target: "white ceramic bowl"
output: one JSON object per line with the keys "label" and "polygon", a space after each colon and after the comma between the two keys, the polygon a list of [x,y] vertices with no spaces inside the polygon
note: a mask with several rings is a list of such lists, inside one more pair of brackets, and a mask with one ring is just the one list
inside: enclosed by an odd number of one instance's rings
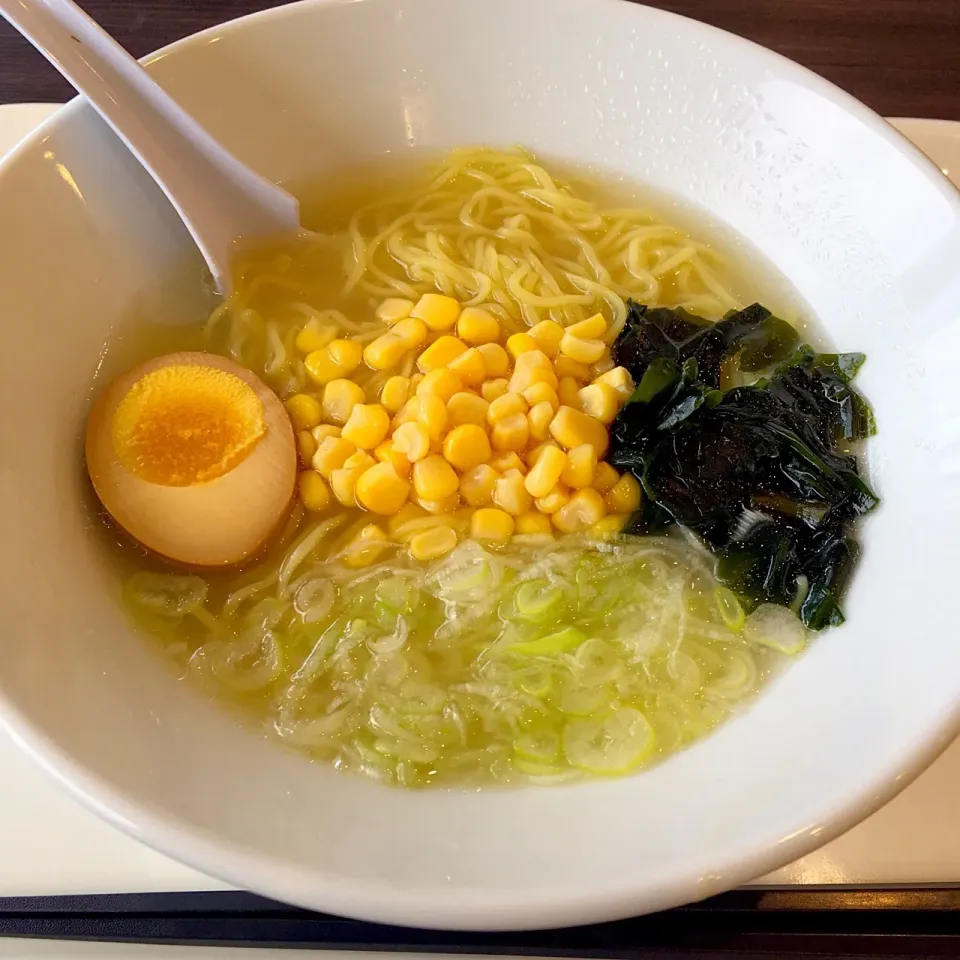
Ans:
{"label": "white ceramic bowl", "polygon": [[960,350],[960,201],[936,169],[879,118],[828,83],[770,52],[705,26],[651,9],[603,0],[309,0],[200,34],[151,58],[151,72],[216,135],[269,178],[297,180],[350,160],[410,147],[523,142],[542,152],[622,172],[699,204],[754,242],[790,278],[839,346],[868,351],[861,386],[874,403],[882,432],[871,445],[871,468],[885,504],[868,525],[865,554],[847,603],[849,625],[824,637],[741,717],[693,748],[641,776],[568,788],[479,792],[402,792],[314,766],[247,731],[168,672],[150,646],[127,629],[80,498],[82,470],[78,437],[101,346],[118,317],[190,247],[186,233],[152,182],[84,104],[67,106],[2,168],[0,422],[0,707],[4,724],[33,756],[104,817],[156,848],[232,883],[312,908],[375,920],[443,927],[514,928],[582,923],[662,908],[718,892],[793,859],[871,812],[934,758],[959,726],[960,676],[954,549],[960,538],[960,400],[955,362]]}

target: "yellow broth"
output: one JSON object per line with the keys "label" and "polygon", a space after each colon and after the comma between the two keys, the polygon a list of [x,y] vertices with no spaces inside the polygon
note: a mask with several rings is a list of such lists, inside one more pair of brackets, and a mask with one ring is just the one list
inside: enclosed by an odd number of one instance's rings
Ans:
{"label": "yellow broth", "polygon": [[[732,594],[716,584],[709,555],[681,538],[611,537],[594,532],[565,536],[516,536],[505,546],[479,545],[459,525],[456,550],[433,563],[419,563],[398,543],[359,570],[343,563],[343,548],[371,516],[335,503],[318,515],[297,507],[265,553],[239,570],[181,571],[114,536],[127,606],[189,677],[283,742],[343,769],[401,785],[552,782],[635,770],[701,737],[756,692],[782,655],[800,651],[803,631],[786,620],[771,632],[753,628]],[[797,323],[790,292],[743,242],[672,202],[624,183],[551,165],[549,173],[525,154],[464,151],[442,161],[373,167],[302,189],[304,225],[317,234],[297,243],[238,255],[235,294],[202,327],[131,324],[107,355],[104,371],[170,350],[204,349],[230,356],[259,374],[283,399],[299,391],[318,395],[294,343],[309,321],[336,324],[341,336],[367,343],[386,329],[373,312],[383,298],[440,291],[494,311],[506,335],[547,318],[568,325],[600,311],[614,336],[626,296],[652,305],[682,306],[712,318],[760,298]],[[386,377],[361,366],[353,377],[373,403]]]}

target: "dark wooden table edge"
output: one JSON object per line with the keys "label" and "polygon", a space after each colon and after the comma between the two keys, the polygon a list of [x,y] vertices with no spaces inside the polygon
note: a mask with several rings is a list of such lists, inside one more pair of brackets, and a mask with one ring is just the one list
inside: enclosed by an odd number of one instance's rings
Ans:
{"label": "dark wooden table edge", "polygon": [[502,933],[469,933],[414,929],[366,923],[302,910],[239,891],[19,897],[0,898],[0,937],[202,946],[206,945],[413,953],[540,957],[579,957],[600,960],[696,957],[708,960],[760,957],[960,957],[960,884],[930,884],[910,887],[839,887],[742,889],[662,913],[617,922],[556,930]]}

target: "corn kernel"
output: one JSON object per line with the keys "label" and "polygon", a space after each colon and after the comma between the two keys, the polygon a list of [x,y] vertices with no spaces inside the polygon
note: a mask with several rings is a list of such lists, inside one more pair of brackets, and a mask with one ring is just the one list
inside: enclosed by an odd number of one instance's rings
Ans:
{"label": "corn kernel", "polygon": [[333,471],[342,467],[345,462],[356,450],[355,445],[339,437],[328,437],[321,441],[312,460],[312,468],[329,481],[330,476]]}
{"label": "corn kernel", "polygon": [[292,396],[283,403],[295,430],[310,430],[321,422],[323,413],[320,402],[312,396],[300,393]]}
{"label": "corn kernel", "polygon": [[414,301],[404,298],[387,298],[376,308],[376,317],[382,322],[389,325],[393,324],[408,317],[414,306]]}
{"label": "corn kernel", "polygon": [[429,394],[416,397],[419,406],[418,419],[425,426],[430,437],[431,441],[439,441],[447,426],[448,416],[445,403],[440,397]]}
{"label": "corn kernel", "polygon": [[400,339],[409,350],[419,346],[426,341],[428,333],[426,325],[420,319],[408,318],[398,322],[391,328],[390,333]]}
{"label": "corn kernel", "polygon": [[608,444],[608,434],[604,425],[597,420],[579,411],[567,406],[561,406],[550,425],[550,432],[560,445],[569,449],[588,442],[596,449],[598,458],[605,454]]}
{"label": "corn kernel", "polygon": [[436,340],[421,353],[417,361],[417,365],[420,371],[425,374],[433,370],[449,366],[450,362],[467,350],[466,345],[456,337],[445,335]]}
{"label": "corn kernel", "polygon": [[578,381],[571,376],[561,377],[558,388],[558,398],[561,406],[568,406],[578,410],[580,403],[579,391],[580,387]]}
{"label": "corn kernel", "polygon": [[360,448],[366,450],[371,450],[380,444],[386,437],[390,429],[390,417],[386,410],[379,404],[360,404],[354,406],[347,421],[342,430],[342,436]]}
{"label": "corn kernel", "polygon": [[553,528],[552,522],[549,516],[532,510],[517,517],[515,523],[515,533],[520,534],[534,535],[552,534]]}
{"label": "corn kernel", "polygon": [[509,388],[511,392],[521,393],[531,386],[537,383],[545,383],[554,388],[558,386],[558,378],[549,359],[542,351],[532,350],[521,354],[517,360],[514,372],[510,380]]}
{"label": "corn kernel", "polygon": [[507,541],[513,533],[515,525],[513,517],[501,510],[494,508],[482,508],[475,511],[471,519],[470,531],[472,538],[482,540],[489,540],[502,543]]}
{"label": "corn kernel", "polygon": [[526,448],[529,438],[529,423],[525,414],[521,413],[516,413],[499,420],[494,424],[491,433],[491,440],[493,448],[499,451],[518,451]]}
{"label": "corn kernel", "polygon": [[388,332],[371,341],[363,350],[363,358],[365,363],[373,369],[378,371],[387,370],[397,366],[408,352],[409,348],[403,340],[392,332]]}
{"label": "corn kernel", "polygon": [[362,346],[354,341],[345,339],[334,339],[326,348],[333,362],[345,371],[342,376],[352,373],[360,364],[362,359]]}
{"label": "corn kernel", "polygon": [[567,455],[556,447],[550,447],[545,449],[525,479],[525,488],[532,497],[537,498],[546,496],[556,485],[560,479],[567,462]]}
{"label": "corn kernel", "polygon": [[434,499],[418,498],[417,503],[426,511],[430,514],[437,515],[443,515],[452,513],[457,510],[460,505],[460,499],[459,490],[447,496],[439,499]]}
{"label": "corn kernel", "polygon": [[539,443],[545,441],[549,435],[549,427],[555,414],[556,408],[547,400],[534,405],[528,413],[529,431],[531,438]]}
{"label": "corn kernel", "polygon": [[568,504],[570,497],[570,491],[562,483],[558,483],[547,495],[536,500],[536,507],[541,513],[552,515]]}
{"label": "corn kernel", "polygon": [[533,350],[540,350],[535,340],[528,333],[516,333],[507,338],[506,345],[507,352],[516,359],[521,353]]}
{"label": "corn kernel", "polygon": [[396,415],[412,394],[411,384],[409,378],[401,376],[392,376],[385,382],[380,394],[380,402],[390,415]]}
{"label": "corn kernel", "polygon": [[558,386],[558,379],[552,367],[539,367],[523,369],[518,366],[509,382],[509,391],[524,394],[530,387],[540,384],[544,384],[555,390]]}
{"label": "corn kernel", "polygon": [[447,403],[448,423],[451,427],[455,427],[466,424],[482,425],[486,423],[486,417],[489,405],[487,401],[473,393],[467,392],[458,392],[451,397]]}
{"label": "corn kernel", "polygon": [[367,469],[377,463],[376,459],[369,453],[364,450],[359,450],[346,459],[343,465],[343,469],[353,469],[359,467]]}
{"label": "corn kernel", "polygon": [[622,513],[629,514],[634,512],[639,508],[641,500],[641,491],[640,484],[632,474],[624,473],[616,483],[606,494],[604,499],[606,507],[611,513]]}
{"label": "corn kernel", "polygon": [[365,402],[365,396],[362,388],[351,380],[343,379],[336,379],[327,383],[324,389],[322,405],[325,418],[329,421],[342,426],[347,422],[354,407]]}
{"label": "corn kernel", "polygon": [[422,460],[429,454],[430,442],[430,436],[425,425],[419,421],[410,421],[398,426],[392,436],[393,447],[396,452],[402,454],[412,463]]}
{"label": "corn kernel", "polygon": [[358,505],[372,512],[385,515],[395,514],[407,500],[410,488],[410,484],[398,474],[390,462],[381,462],[367,468],[356,482],[356,497]]}
{"label": "corn kernel", "polygon": [[525,487],[524,476],[518,470],[510,470],[495,482],[493,494],[493,501],[495,505],[505,512],[513,516],[518,516],[532,509],[533,499]]}
{"label": "corn kernel", "polygon": [[530,349],[522,351],[515,359],[515,364],[516,368],[544,368],[552,371],[553,364],[547,354],[538,347],[534,347]]}
{"label": "corn kernel", "polygon": [[394,416],[392,420],[392,427],[395,429],[405,423],[418,421],[420,413],[420,405],[419,398],[412,395]]}
{"label": "corn kernel", "polygon": [[614,468],[609,464],[605,462],[599,462],[596,467],[596,471],[592,482],[592,486],[601,493],[605,493],[612,489],[619,480],[620,476]]}
{"label": "corn kernel", "polygon": [[558,409],[560,404],[556,389],[547,382],[537,382],[522,391],[522,395],[531,409],[537,404],[543,402],[548,402],[554,411]]}
{"label": "corn kernel", "polygon": [[547,448],[552,448],[560,449],[556,443],[552,440],[547,440],[530,449],[525,455],[527,464],[532,469]]}
{"label": "corn kernel", "polygon": [[411,378],[410,376],[412,390],[415,391],[421,381],[424,375],[419,371],[412,373]]}
{"label": "corn kernel", "polygon": [[630,519],[629,514],[609,514],[593,525],[590,529],[591,534],[601,539],[612,539],[617,537],[626,526]]}
{"label": "corn kernel", "polygon": [[460,479],[460,494],[465,502],[474,507],[483,506],[491,502],[495,481],[500,478],[498,472],[488,464],[482,464],[468,471]]}
{"label": "corn kernel", "polygon": [[426,374],[418,385],[416,391],[417,396],[423,396],[429,394],[439,397],[446,404],[452,396],[462,390],[463,385],[459,376],[449,368],[437,368]]}
{"label": "corn kernel", "polygon": [[447,296],[433,293],[423,294],[411,311],[410,316],[423,321],[431,330],[440,331],[449,329],[455,325],[461,312],[459,301]]}
{"label": "corn kernel", "polygon": [[612,423],[619,411],[619,397],[615,390],[607,384],[595,382],[584,387],[579,391],[580,408],[583,412],[605,424]]}
{"label": "corn kernel", "polygon": [[602,341],[595,339],[582,339],[572,335],[568,332],[564,334],[561,344],[561,351],[562,355],[576,362],[587,365],[596,362],[603,354],[605,347]]}
{"label": "corn kernel", "polygon": [[322,324],[318,318],[311,318],[297,335],[295,339],[295,345],[298,351],[305,355],[321,350],[336,338],[340,331],[335,324]]}
{"label": "corn kernel", "polygon": [[403,539],[402,532],[407,525],[421,521],[429,516],[419,505],[409,501],[387,520],[389,533],[399,539]]}
{"label": "corn kernel", "polygon": [[507,393],[490,402],[487,413],[487,420],[489,424],[493,425],[509,416],[526,413],[528,409],[527,403],[521,395],[513,393]]}
{"label": "corn kernel", "polygon": [[449,463],[462,472],[467,471],[489,460],[492,452],[489,439],[484,428],[475,424],[466,424],[453,428],[443,442],[443,456]]}
{"label": "corn kernel", "polygon": [[500,326],[498,321],[493,315],[486,311],[475,307],[466,307],[461,313],[457,323],[457,335],[465,342],[477,346],[490,343],[495,343],[500,338]]}
{"label": "corn kernel", "polygon": [[429,513],[416,503],[410,503],[419,513],[421,519],[414,519],[400,525],[392,532],[393,539],[400,542],[408,543],[418,534],[442,525],[450,525],[452,519],[448,513],[444,514],[441,510],[433,514]]}
{"label": "corn kernel", "polygon": [[603,383],[613,388],[617,393],[622,403],[626,401],[634,391],[635,387],[633,379],[631,375],[627,369],[621,366],[617,366],[596,378],[596,382]]}
{"label": "corn kernel", "polygon": [[489,403],[491,403],[500,397],[504,396],[508,390],[508,381],[504,378],[487,379],[480,387],[481,397]]}
{"label": "corn kernel", "polygon": [[298,455],[301,463],[305,466],[310,466],[312,458],[316,451],[317,447],[317,442],[312,433],[308,430],[302,430],[297,432],[297,443]]}
{"label": "corn kernel", "polygon": [[441,500],[459,491],[459,480],[451,465],[439,455],[431,455],[414,463],[413,472],[413,480],[414,488],[418,497],[425,500]]}
{"label": "corn kernel", "polygon": [[486,376],[493,378],[505,377],[510,368],[510,359],[505,349],[497,343],[487,343],[477,347],[478,351],[484,359],[486,367]]}
{"label": "corn kernel", "polygon": [[359,479],[367,468],[363,466],[348,468],[344,466],[331,472],[329,482],[334,495],[341,504],[347,507],[354,507],[358,505],[356,499],[356,487]]}
{"label": "corn kernel", "polygon": [[602,520],[606,513],[606,509],[603,499],[597,491],[591,488],[586,488],[577,491],[571,496],[569,502],[552,515],[552,520],[555,527],[563,533],[572,533],[585,530]]}
{"label": "corn kernel", "polygon": [[348,545],[344,549],[343,561],[348,567],[356,568],[367,566],[375,562],[388,546],[389,542],[386,535],[378,525],[370,524],[363,527]]}
{"label": "corn kernel", "polygon": [[537,343],[539,349],[552,359],[558,355],[562,338],[564,334],[564,327],[552,320],[547,320],[534,325],[528,332],[529,336]]}
{"label": "corn kernel", "polygon": [[592,486],[598,465],[596,449],[591,444],[583,444],[573,448],[568,452],[567,463],[560,480],[567,486],[578,489]]}
{"label": "corn kernel", "polygon": [[410,553],[413,558],[420,561],[426,561],[436,559],[448,553],[456,546],[458,538],[454,529],[448,525],[443,524],[424,531],[416,535],[410,540],[409,547]]}
{"label": "corn kernel", "polygon": [[298,475],[298,490],[300,499],[307,510],[314,512],[321,511],[329,505],[331,498],[330,490],[322,477],[315,470],[305,470]]}
{"label": "corn kernel", "polygon": [[495,454],[489,461],[490,466],[499,474],[503,474],[510,470],[516,470],[525,474],[527,471],[527,466],[516,451],[509,451]]}
{"label": "corn kernel", "polygon": [[559,378],[571,377],[575,380],[583,382],[589,382],[592,378],[591,371],[589,366],[564,356],[559,356],[554,363],[554,369]]}
{"label": "corn kernel", "polygon": [[322,385],[347,375],[350,371],[346,371],[330,357],[329,346],[311,352],[305,358],[304,365],[308,375],[314,383]]}
{"label": "corn kernel", "polygon": [[601,314],[597,313],[591,317],[582,321],[572,324],[566,327],[565,334],[579,339],[588,340],[601,339],[608,328],[605,320]]}
{"label": "corn kernel", "polygon": [[592,364],[590,369],[592,377],[595,379],[612,370],[615,366],[608,347],[599,360]]}
{"label": "corn kernel", "polygon": [[375,448],[374,455],[378,461],[390,463],[400,478],[408,479],[411,473],[412,465],[409,459],[401,452],[396,449],[392,438],[384,441]]}
{"label": "corn kernel", "polygon": [[321,424],[311,429],[310,433],[316,442],[318,446],[322,441],[328,437],[340,437],[342,432],[341,427],[333,424]]}
{"label": "corn kernel", "polygon": [[448,369],[460,377],[464,385],[474,387],[482,383],[487,374],[485,360],[477,348],[471,347],[450,362]]}

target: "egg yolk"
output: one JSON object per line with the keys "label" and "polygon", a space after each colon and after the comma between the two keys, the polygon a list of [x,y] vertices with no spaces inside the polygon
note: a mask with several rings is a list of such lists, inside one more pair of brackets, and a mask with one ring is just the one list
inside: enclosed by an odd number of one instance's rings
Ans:
{"label": "egg yolk", "polygon": [[237,376],[218,368],[196,365],[173,365],[154,370],[137,381],[120,402],[112,420],[111,431],[114,450],[121,464],[144,481],[165,486],[187,486],[211,481],[229,472],[246,458],[266,432],[263,404],[253,389]]}

